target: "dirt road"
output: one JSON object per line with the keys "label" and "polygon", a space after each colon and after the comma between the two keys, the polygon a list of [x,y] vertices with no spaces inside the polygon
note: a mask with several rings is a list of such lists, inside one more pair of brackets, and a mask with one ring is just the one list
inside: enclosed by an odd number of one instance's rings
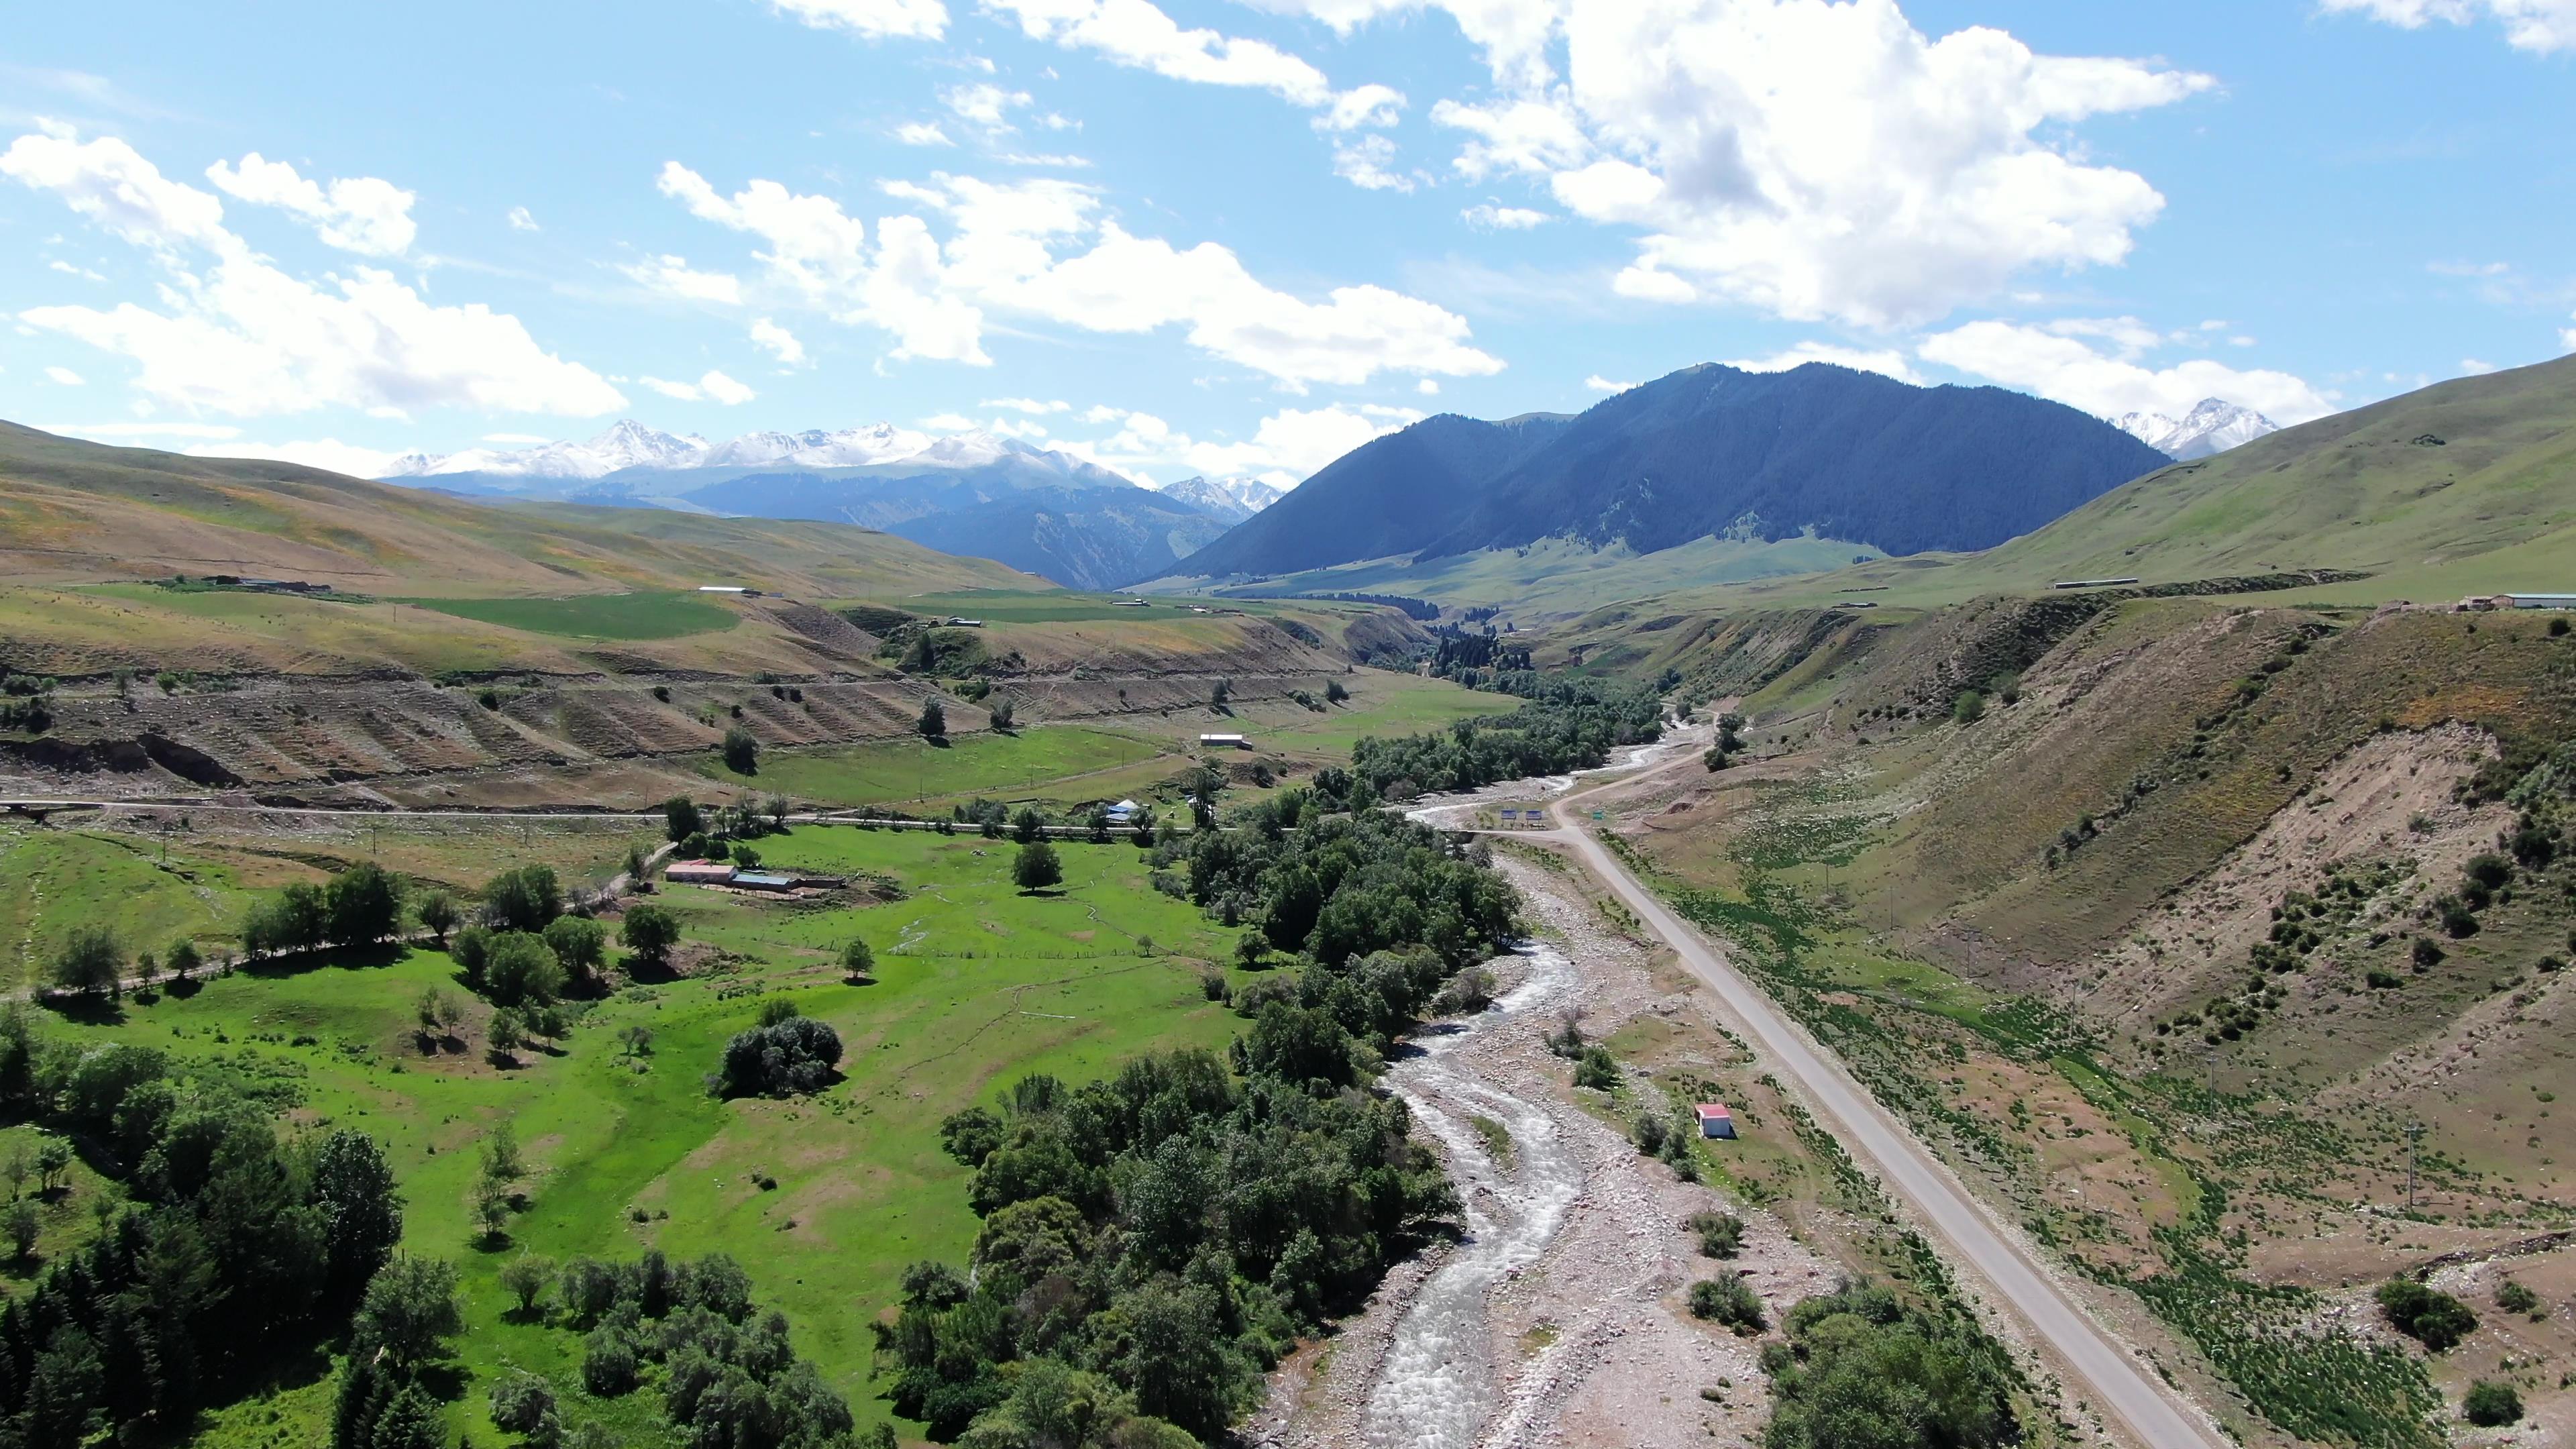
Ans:
{"label": "dirt road", "polygon": [[1969,1264],[2061,1359],[2094,1404],[2151,1449],[2219,1449],[2222,1442],[2197,1410],[2163,1384],[2052,1282],[2044,1266],[1997,1226],[1948,1171],[1826,1051],[1778,1010],[1764,991],[1737,970],[1628,871],[1600,841],[1577,825],[1576,801],[1632,782],[1622,780],[1561,798],[1550,807],[1558,828],[1545,834],[1570,846],[1583,863],[1747,1026],[1756,1047],[1783,1077],[1796,1085],[1854,1157],[1876,1169],[1887,1189],[1910,1204],[1949,1250]]}

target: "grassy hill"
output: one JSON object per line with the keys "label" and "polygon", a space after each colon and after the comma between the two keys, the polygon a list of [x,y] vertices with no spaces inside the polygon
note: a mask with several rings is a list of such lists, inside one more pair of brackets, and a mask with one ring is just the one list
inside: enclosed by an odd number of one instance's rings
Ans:
{"label": "grassy hill", "polygon": [[841,597],[958,588],[1043,589],[1046,583],[991,561],[951,557],[877,531],[832,524],[720,518],[648,509],[611,509],[562,504],[484,504],[273,461],[216,459],[94,444],[0,422],[0,564],[15,581],[55,583],[212,574],[304,579],[371,594],[433,595],[610,593],[724,582],[812,596]]}

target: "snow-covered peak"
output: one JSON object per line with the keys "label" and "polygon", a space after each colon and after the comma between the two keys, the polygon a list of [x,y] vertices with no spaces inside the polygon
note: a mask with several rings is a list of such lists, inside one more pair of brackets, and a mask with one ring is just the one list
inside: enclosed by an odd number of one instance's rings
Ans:
{"label": "snow-covered peak", "polygon": [[1160,490],[1164,496],[1180,500],[1228,523],[1238,523],[1265,509],[1284,495],[1280,490],[1255,478],[1212,479],[1200,476],[1163,486]]}
{"label": "snow-covered peak", "polygon": [[2180,421],[2160,414],[2132,412],[2114,420],[2114,425],[2181,462],[2214,455],[2278,430],[2278,425],[2257,412],[2214,397],[2203,399]]}
{"label": "snow-covered peak", "polygon": [[810,430],[797,433],[770,431],[747,434],[710,449],[698,466],[757,466],[783,462],[816,467],[862,466],[902,459],[917,454],[932,443],[930,437],[882,422],[838,431]]}
{"label": "snow-covered peak", "polygon": [[628,420],[585,442],[562,441],[515,449],[478,448],[445,455],[414,452],[401,457],[381,476],[390,479],[466,474],[534,480],[593,481],[633,467],[663,471],[756,467],[856,468],[900,463],[926,469],[975,470],[1010,459],[1016,476],[1032,480],[1051,477],[1079,486],[1128,481],[1072,455],[1035,446],[979,428],[940,438],[881,422],[846,429],[748,433],[714,446],[693,435],[671,435]]}
{"label": "snow-covered peak", "polygon": [[691,435],[672,435],[626,419],[585,442],[561,441],[513,450],[479,448],[442,456],[417,452],[401,456],[383,476],[390,478],[480,473],[511,477],[588,480],[630,467],[689,467],[708,450],[704,439]]}

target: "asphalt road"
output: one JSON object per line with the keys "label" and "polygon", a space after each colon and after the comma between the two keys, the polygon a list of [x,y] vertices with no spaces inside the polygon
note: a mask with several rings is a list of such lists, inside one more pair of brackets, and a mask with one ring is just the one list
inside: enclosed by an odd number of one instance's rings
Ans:
{"label": "asphalt road", "polygon": [[1674,950],[1686,968],[1713,989],[1742,1022],[1781,1075],[1795,1082],[1852,1154],[1877,1170],[1884,1186],[1908,1202],[1941,1240],[1979,1273],[2039,1337],[2051,1345],[2090,1403],[2151,1449],[2226,1449],[2198,1412],[2057,1287],[2031,1255],[1999,1229],[1950,1172],[1825,1049],[1817,1045],[1777,1009],[1765,991],[1739,972],[1629,872],[1602,843],[1577,825],[1573,802],[1624,781],[1557,801],[1552,808],[1563,838],[1607,886]]}

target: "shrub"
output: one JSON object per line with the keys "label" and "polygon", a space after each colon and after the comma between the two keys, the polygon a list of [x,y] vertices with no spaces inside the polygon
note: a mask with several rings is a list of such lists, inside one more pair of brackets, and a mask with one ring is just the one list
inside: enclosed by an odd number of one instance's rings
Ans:
{"label": "shrub", "polygon": [[1670,1134],[1668,1125],[1660,1114],[1650,1109],[1639,1113],[1632,1123],[1632,1138],[1640,1153],[1651,1156],[1658,1156],[1664,1151]]}
{"label": "shrub", "polygon": [[1015,725],[1015,705],[1011,699],[1005,697],[994,700],[989,707],[990,727],[996,731],[1009,732]]}
{"label": "shrub", "polygon": [[1730,1328],[1740,1336],[1754,1336],[1768,1327],[1760,1295],[1739,1275],[1730,1273],[1716,1279],[1693,1282],[1689,1291],[1689,1308],[1694,1317],[1717,1322]]}
{"label": "shrub", "polygon": [[1741,1219],[1730,1213],[1710,1212],[1693,1215],[1688,1225],[1698,1236],[1700,1251],[1705,1256],[1718,1259],[1730,1259],[1740,1253],[1745,1225]]}
{"label": "shrub", "polygon": [[1452,979],[1433,1000],[1431,1010],[1436,1016],[1472,1016],[1486,1011],[1493,1004],[1496,982],[1492,972],[1482,966],[1469,968]]}
{"label": "shrub", "polygon": [[726,768],[734,773],[745,776],[758,774],[758,741],[747,729],[737,725],[727,729],[722,739],[721,752]]}
{"label": "shrub", "polygon": [[2517,1423],[2523,1416],[2524,1408],[2517,1391],[2508,1383],[2490,1380],[2477,1380],[2471,1386],[2463,1399],[2463,1416],[2472,1426],[2497,1427]]}
{"label": "shrub", "polygon": [[490,1393],[491,1415],[496,1425],[508,1431],[538,1438],[547,1427],[555,1423],[557,1412],[556,1396],[546,1379],[521,1370],[495,1383]]}
{"label": "shrub", "polygon": [[2427,970],[2444,960],[2447,954],[2443,948],[2429,937],[2416,937],[2411,948],[2411,958],[2418,970]]}
{"label": "shrub", "polygon": [[610,1328],[602,1327],[591,1332],[586,1338],[582,1373],[585,1390],[596,1397],[615,1397],[632,1391],[640,1380],[637,1354],[623,1335]]}
{"label": "shrub", "polygon": [[2395,1278],[2382,1285],[2375,1298],[2392,1328],[2419,1341],[2431,1352],[2443,1352],[2456,1345],[2479,1325],[2474,1313],[2457,1299],[2408,1278]]}
{"label": "shrub", "polygon": [[2497,1290],[2496,1299],[2499,1307],[2510,1313],[2529,1314],[2541,1307],[2541,1298],[2526,1286],[2514,1280],[2508,1280]]}
{"label": "shrub", "polygon": [[2379,990],[2396,989],[2403,985],[2402,978],[2395,974],[2381,969],[2373,968],[2366,972],[2366,983],[2370,988]]}
{"label": "shrub", "polygon": [[829,1025],[797,1015],[737,1033],[727,1046],[716,1082],[719,1093],[727,1097],[758,1095],[778,1096],[813,1093],[829,1083],[842,1051],[840,1039]]}
{"label": "shrub", "polygon": [[1614,1090],[1619,1084],[1620,1074],[1615,1061],[1607,1050],[1598,1045],[1585,1048],[1578,1062],[1574,1077],[1574,1086],[1604,1091]]}
{"label": "shrub", "polygon": [[1034,840],[1022,846],[1014,863],[1013,880],[1023,892],[1031,893],[1060,884],[1063,879],[1063,869],[1057,853],[1050,844],[1042,840]]}
{"label": "shrub", "polygon": [[1986,696],[1981,692],[1973,689],[1964,691],[1954,700],[1953,711],[1954,721],[1963,725],[1975,723],[1982,718],[1986,708]]}

